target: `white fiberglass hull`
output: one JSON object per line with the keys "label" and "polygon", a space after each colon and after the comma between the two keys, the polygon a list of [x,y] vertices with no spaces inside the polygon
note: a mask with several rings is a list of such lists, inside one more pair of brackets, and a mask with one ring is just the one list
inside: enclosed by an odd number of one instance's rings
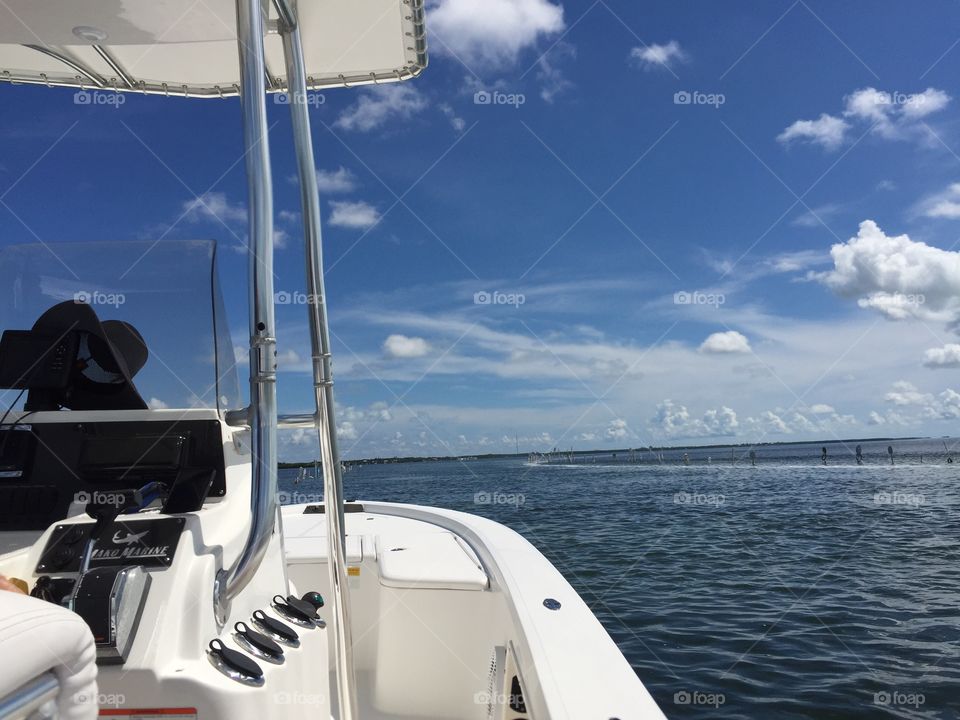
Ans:
{"label": "white fiberglass hull", "polygon": [[[604,718],[660,718],[664,716],[622,654],[576,591],[538,550],[515,531],[490,520],[465,513],[412,505],[364,502],[350,505],[345,513],[352,622],[359,702],[363,718]],[[318,590],[327,595],[326,524],[321,505],[290,505],[282,508],[285,553],[290,583],[299,591]]]}

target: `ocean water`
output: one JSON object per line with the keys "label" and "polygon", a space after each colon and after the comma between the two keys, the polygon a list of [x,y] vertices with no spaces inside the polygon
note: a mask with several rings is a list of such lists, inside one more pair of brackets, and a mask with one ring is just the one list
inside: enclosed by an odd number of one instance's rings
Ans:
{"label": "ocean water", "polygon": [[[828,465],[821,465],[820,446],[757,447],[757,467],[743,459],[749,448],[688,451],[689,465],[682,462],[683,451],[666,452],[663,465],[650,454],[634,453],[635,464],[624,463],[625,455],[571,464],[531,465],[517,459],[371,465],[352,468],[343,478],[347,497],[435,505],[488,516],[522,533],[556,565],[594,611],[669,718],[960,718],[960,458],[948,465],[943,440],[863,443],[864,465],[855,464],[852,447],[828,443]],[[280,485],[289,493],[320,493],[319,484],[309,479],[293,487],[294,471],[283,471]],[[888,443],[896,449],[892,467],[886,449]]]}

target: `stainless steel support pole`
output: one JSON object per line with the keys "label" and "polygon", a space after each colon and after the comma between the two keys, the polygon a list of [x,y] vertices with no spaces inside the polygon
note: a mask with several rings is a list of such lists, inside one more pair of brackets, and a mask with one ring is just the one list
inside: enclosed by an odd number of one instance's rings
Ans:
{"label": "stainless steel support pole", "polygon": [[353,720],[358,717],[345,547],[342,475],[337,447],[329,334],[324,291],[320,207],[310,126],[303,52],[298,27],[281,24],[296,155],[300,188],[305,244],[309,322],[316,409],[315,423],[319,436],[324,482],[325,511],[327,530],[330,586],[332,590],[334,639],[340,720]]}
{"label": "stainless steel support pole", "polygon": [[273,253],[273,215],[266,104],[262,5],[260,0],[237,0],[237,24],[241,82],[241,101],[249,213],[250,397],[251,452],[252,458],[251,497],[251,524],[245,546],[232,566],[218,575],[214,591],[216,619],[222,624],[228,616],[230,601],[240,593],[257,571],[275,528],[277,513],[277,416],[276,389],[276,344],[274,326]]}

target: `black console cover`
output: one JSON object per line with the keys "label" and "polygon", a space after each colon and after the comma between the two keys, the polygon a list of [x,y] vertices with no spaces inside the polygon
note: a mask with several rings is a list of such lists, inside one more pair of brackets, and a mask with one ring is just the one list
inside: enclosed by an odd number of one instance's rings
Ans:
{"label": "black console cover", "polygon": [[[184,517],[128,520],[118,519],[108,533],[96,545],[90,567],[139,565],[145,567],[167,567],[172,563],[180,536],[185,523]],[[35,572],[50,574],[78,572],[81,557],[94,523],[57,525],[46,544]]]}
{"label": "black console cover", "polygon": [[105,492],[138,487],[157,480],[172,488],[165,512],[169,514],[197,511],[206,499],[225,495],[226,490],[223,440],[220,426],[217,420],[178,420],[69,422],[70,412],[62,412],[65,422],[45,423],[22,422],[16,430],[0,430],[0,531],[42,530],[66,517],[72,503],[79,496],[101,490]]}

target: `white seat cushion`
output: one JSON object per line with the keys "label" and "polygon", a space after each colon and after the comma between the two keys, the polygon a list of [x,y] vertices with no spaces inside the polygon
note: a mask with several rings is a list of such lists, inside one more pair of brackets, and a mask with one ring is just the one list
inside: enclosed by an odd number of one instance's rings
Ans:
{"label": "white seat cushion", "polygon": [[447,532],[378,535],[376,539],[376,550],[381,584],[389,587],[470,590],[484,590],[488,585],[488,578],[478,561],[461,544],[457,537]]}
{"label": "white seat cushion", "polygon": [[[328,550],[326,535],[292,537],[284,535],[284,547],[287,564],[327,562]],[[347,535],[345,546],[347,564],[359,564],[363,558],[361,536]]]}
{"label": "white seat cushion", "polygon": [[0,591],[0,658],[8,658],[0,677],[0,696],[5,696],[41,674],[52,670],[59,680],[60,690],[57,700],[59,717],[68,720],[91,720],[98,717],[96,649],[91,631],[80,616],[57,605],[19,593]]}

